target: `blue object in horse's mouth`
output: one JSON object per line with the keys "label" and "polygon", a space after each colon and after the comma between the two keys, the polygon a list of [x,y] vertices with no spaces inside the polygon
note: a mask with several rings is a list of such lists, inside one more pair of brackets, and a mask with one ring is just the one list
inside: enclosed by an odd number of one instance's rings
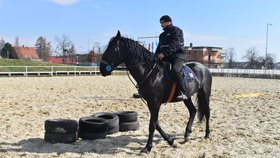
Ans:
{"label": "blue object in horse's mouth", "polygon": [[106,71],[108,71],[108,72],[112,70],[112,68],[109,64],[107,67],[106,65]]}

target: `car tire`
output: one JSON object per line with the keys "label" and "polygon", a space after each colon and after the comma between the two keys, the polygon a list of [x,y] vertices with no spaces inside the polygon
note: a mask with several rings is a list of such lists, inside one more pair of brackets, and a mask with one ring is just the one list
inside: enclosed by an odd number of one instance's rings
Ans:
{"label": "car tire", "polygon": [[125,111],[121,112],[117,112],[115,113],[119,118],[119,124],[123,123],[124,122],[134,122],[138,120],[138,116],[137,112],[133,111]]}
{"label": "car tire", "polygon": [[119,132],[119,119],[117,115],[112,113],[106,112],[98,112],[100,113],[96,113],[91,116],[94,117],[105,119],[107,124],[108,124],[108,129],[107,134],[111,134]]}
{"label": "car tire", "polygon": [[139,121],[134,121],[136,122],[126,122],[120,123],[119,131],[123,132],[126,131],[134,131],[138,129],[139,129]]}
{"label": "car tire", "polygon": [[88,116],[90,117],[83,117],[79,119],[79,133],[100,133],[107,132],[108,130],[108,124],[105,119],[101,118],[94,117]]}
{"label": "car tire", "polygon": [[78,128],[78,124],[76,120],[66,119],[50,119],[45,121],[45,131],[48,133],[57,133],[55,134],[62,133],[63,135],[63,133],[67,134],[65,133],[73,133],[77,132]]}

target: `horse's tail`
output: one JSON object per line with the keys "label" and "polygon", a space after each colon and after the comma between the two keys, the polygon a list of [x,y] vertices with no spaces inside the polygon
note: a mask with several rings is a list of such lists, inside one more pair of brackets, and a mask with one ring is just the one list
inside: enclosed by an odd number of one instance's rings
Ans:
{"label": "horse's tail", "polygon": [[204,117],[204,116],[209,119],[210,115],[210,105],[209,107],[210,101],[211,90],[212,82],[212,76],[209,70],[207,68],[206,70],[203,77],[202,78],[201,85],[202,85],[200,89],[198,90],[197,97],[197,101],[196,99],[198,106],[198,114],[199,122],[203,122],[202,121]]}

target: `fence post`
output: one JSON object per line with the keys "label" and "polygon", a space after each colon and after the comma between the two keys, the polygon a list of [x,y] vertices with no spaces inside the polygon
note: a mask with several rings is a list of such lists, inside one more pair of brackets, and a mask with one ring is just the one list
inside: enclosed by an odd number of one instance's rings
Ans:
{"label": "fence post", "polygon": [[28,66],[25,66],[26,70],[26,72],[25,76],[28,77]]}
{"label": "fence post", "polygon": [[95,70],[94,73],[96,77],[97,71],[97,66],[95,66]]}
{"label": "fence post", "polygon": [[51,75],[53,78],[53,72],[54,74],[53,70],[54,70],[52,65],[51,70]]}

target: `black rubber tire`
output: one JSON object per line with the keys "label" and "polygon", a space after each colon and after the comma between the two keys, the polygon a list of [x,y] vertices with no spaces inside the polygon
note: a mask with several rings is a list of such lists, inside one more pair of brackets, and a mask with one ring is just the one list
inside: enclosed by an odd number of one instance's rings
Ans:
{"label": "black rubber tire", "polygon": [[73,133],[77,132],[78,128],[78,124],[76,120],[66,119],[50,119],[45,121],[45,131],[48,133],[54,133],[58,134],[59,133]]}
{"label": "black rubber tire", "polygon": [[49,133],[45,132],[44,139],[46,142],[53,143],[72,143],[76,142],[77,138],[77,132],[73,133]]}
{"label": "black rubber tire", "polygon": [[107,132],[105,131],[106,132],[98,133],[80,133],[79,132],[78,137],[84,140],[88,140],[101,139],[105,139],[107,136]]}
{"label": "black rubber tire", "polygon": [[111,134],[119,132],[119,117],[115,114],[107,112],[98,112],[100,113],[96,113],[92,115],[92,117],[96,117],[105,119],[108,124],[108,129],[107,134]]}
{"label": "black rubber tire", "polygon": [[90,117],[83,117],[79,119],[79,133],[101,133],[106,132],[107,134],[108,128],[108,124],[106,120],[106,119],[94,117],[88,116]]}
{"label": "black rubber tire", "polygon": [[134,131],[138,129],[139,129],[139,121],[134,121],[136,122],[124,122],[119,125],[120,126],[119,131],[123,131],[121,132],[128,131]]}
{"label": "black rubber tire", "polygon": [[141,95],[138,93],[133,93],[133,98],[141,98]]}
{"label": "black rubber tire", "polygon": [[138,116],[137,112],[133,111],[125,111],[121,112],[117,112],[115,113],[119,118],[119,124],[123,123],[124,122],[134,122],[138,120]]}

